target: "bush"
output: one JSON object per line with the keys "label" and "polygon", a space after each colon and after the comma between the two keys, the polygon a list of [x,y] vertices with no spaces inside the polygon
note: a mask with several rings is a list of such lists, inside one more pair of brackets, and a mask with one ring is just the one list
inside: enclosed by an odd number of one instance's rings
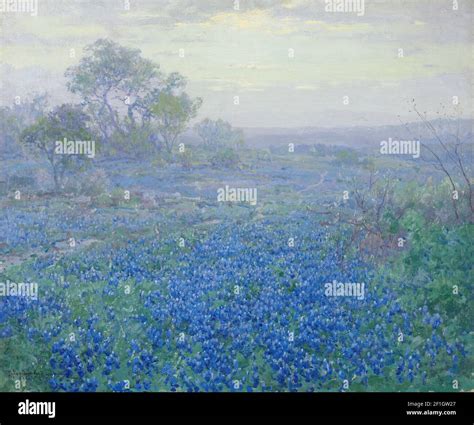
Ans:
{"label": "bush", "polygon": [[219,168],[236,168],[240,162],[240,158],[238,154],[234,150],[230,148],[221,148],[223,149],[218,149],[216,153],[211,157],[210,162],[212,166]]}
{"label": "bush", "polygon": [[335,155],[335,160],[332,162],[336,165],[348,165],[350,166],[357,165],[359,161],[359,158],[357,152],[351,149],[343,149],[338,151]]}
{"label": "bush", "polygon": [[410,247],[394,266],[400,271],[401,278],[412,283],[419,288],[419,296],[417,300],[420,307],[426,304],[432,313],[438,313],[451,325],[447,327],[459,333],[468,328],[473,319],[472,308],[468,307],[473,303],[474,276],[472,262],[474,255],[474,246],[472,242],[474,238],[474,225],[466,224],[450,229],[437,225],[429,225],[419,216],[410,218]]}

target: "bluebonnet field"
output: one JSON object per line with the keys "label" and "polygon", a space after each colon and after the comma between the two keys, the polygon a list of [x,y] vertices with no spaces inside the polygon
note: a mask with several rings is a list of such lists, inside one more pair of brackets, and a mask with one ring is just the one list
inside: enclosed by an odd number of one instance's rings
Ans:
{"label": "bluebonnet field", "polygon": [[[44,199],[12,201],[2,211],[0,239],[5,261],[2,279],[17,282],[37,281],[39,288],[38,300],[4,296],[0,305],[0,336],[2,343],[2,388],[10,390],[97,391],[322,391],[453,390],[452,382],[467,374],[467,332],[446,333],[445,317],[428,306],[425,299],[414,305],[407,300],[419,299],[419,288],[410,281],[395,277],[375,263],[341,250],[348,228],[321,223],[321,217],[311,211],[341,190],[328,190],[337,179],[328,168],[326,188],[316,195],[311,189],[322,173],[315,166],[301,193],[300,206],[287,213],[294,203],[291,194],[304,183],[300,179],[302,165],[312,163],[299,157],[284,171],[277,161],[257,172],[201,169],[189,173],[170,169],[180,190],[194,200],[193,208],[187,208],[187,197],[167,198],[162,193],[176,188],[161,186],[160,202],[144,210],[143,199],[119,200],[117,205],[104,205],[100,194],[80,209],[69,208],[74,199]],[[250,179],[267,194],[259,215],[246,205],[218,205],[207,185],[230,178]],[[324,284],[334,282],[365,282],[365,297],[327,297]],[[131,165],[116,187],[137,187],[159,176],[153,171],[133,177],[139,165]],[[289,187],[282,193],[278,180],[271,173],[282,176]],[[205,190],[196,190],[194,178],[202,180]],[[67,244],[68,236],[78,240],[74,248]]]}
{"label": "bluebonnet field", "polygon": [[[454,131],[450,120],[440,119],[414,127],[417,133],[424,129],[424,156],[382,153],[378,138],[402,133],[408,126],[318,132],[308,130],[274,134],[247,134],[222,119],[195,121],[203,100],[186,94],[186,79],[175,71],[164,75],[158,64],[142,56],[140,50],[125,47],[109,39],[99,39],[83,49],[84,56],[64,72],[73,104],[49,105],[47,95],[37,95],[15,105],[0,107],[0,290],[0,391],[472,391],[472,366],[474,194],[472,184],[472,121],[463,120]],[[6,286],[37,283],[38,297],[5,294]],[[364,288],[359,294],[327,292],[332,283]],[[244,198],[231,198],[229,186]],[[349,143],[338,145],[342,132]],[[365,131],[367,143],[358,143]],[[225,187],[225,199],[218,197]]]}

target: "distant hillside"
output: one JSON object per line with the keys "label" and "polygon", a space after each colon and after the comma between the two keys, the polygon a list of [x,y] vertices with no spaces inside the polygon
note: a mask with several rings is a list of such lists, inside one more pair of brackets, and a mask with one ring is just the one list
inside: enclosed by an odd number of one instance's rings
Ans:
{"label": "distant hillside", "polygon": [[[244,128],[246,144],[252,147],[263,147],[276,146],[289,143],[313,145],[312,144],[344,145],[354,147],[366,147],[371,146],[389,138],[400,140],[421,140],[428,143],[434,139],[433,133],[427,129],[423,123],[409,123],[408,129],[401,125],[395,125],[375,127],[319,128],[308,127],[304,128]],[[431,122],[440,135],[447,139],[453,139],[458,131],[459,124],[459,136],[464,142],[472,141],[474,120],[460,120],[455,122],[446,120],[436,120]]]}

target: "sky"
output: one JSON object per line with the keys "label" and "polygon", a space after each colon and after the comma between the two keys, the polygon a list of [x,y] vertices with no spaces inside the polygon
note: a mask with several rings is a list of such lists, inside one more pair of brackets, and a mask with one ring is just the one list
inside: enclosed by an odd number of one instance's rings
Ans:
{"label": "sky", "polygon": [[17,95],[23,99],[35,92],[48,91],[54,104],[76,100],[65,88],[64,70],[80,61],[85,46],[100,38],[109,38],[123,45],[140,49],[144,57],[159,63],[163,72],[178,71],[188,79],[188,94],[201,97],[204,102],[197,118],[222,118],[239,127],[322,127],[375,126],[417,120],[408,104],[414,98],[421,109],[433,118],[441,106],[453,109],[453,97],[457,97],[459,105],[456,109],[465,117],[472,117],[474,55],[472,37],[474,0],[364,0],[362,13],[349,10],[338,12],[328,10],[327,0],[38,0],[37,13],[4,11],[3,2],[16,0],[0,0],[0,104],[11,104]]}

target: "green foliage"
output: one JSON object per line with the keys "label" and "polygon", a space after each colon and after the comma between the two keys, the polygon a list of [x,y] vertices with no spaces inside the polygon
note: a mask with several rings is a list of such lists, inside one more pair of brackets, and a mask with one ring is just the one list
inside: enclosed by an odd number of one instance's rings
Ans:
{"label": "green foliage", "polygon": [[170,154],[178,137],[185,130],[190,120],[194,117],[202,102],[200,98],[192,99],[184,92],[186,81],[179,73],[174,72],[166,76],[159,70],[159,65],[150,60],[143,58],[140,50],[125,47],[107,39],[100,39],[85,48],[86,53],[77,66],[70,67],[65,73],[68,80],[68,89],[73,93],[81,95],[83,101],[92,117],[95,128],[105,143],[106,153],[112,153],[116,150],[139,157],[150,152],[150,147],[164,147]]}
{"label": "green foliage", "polygon": [[105,146],[105,153],[112,156],[121,153],[129,157],[139,159],[148,158],[150,154],[155,153],[156,150],[151,141],[153,137],[153,132],[150,126],[143,126],[145,127],[132,128],[125,134],[115,132],[113,136],[113,143]]}
{"label": "green foliage", "polygon": [[48,161],[54,179],[56,191],[60,189],[66,173],[76,171],[80,169],[84,166],[87,157],[82,155],[56,154],[56,142],[61,141],[65,138],[72,141],[91,141],[93,137],[88,127],[89,117],[84,113],[80,107],[74,105],[64,104],[57,107],[46,116],[42,116],[32,125],[27,128],[22,132],[21,139],[22,143],[36,155]]}
{"label": "green foliage", "polygon": [[335,153],[335,163],[337,164],[348,165],[357,165],[358,161],[358,156],[357,152],[351,149],[342,149]]}
{"label": "green foliage", "polygon": [[426,303],[432,312],[441,314],[451,324],[451,328],[461,332],[467,328],[474,318],[472,308],[473,302],[474,278],[472,258],[474,258],[474,225],[466,224],[450,229],[434,224],[427,224],[419,214],[412,213],[405,221],[410,230],[409,237],[409,249],[399,258],[394,267],[399,277],[409,281],[419,288],[417,303],[421,305]]}
{"label": "green foliage", "polygon": [[[474,275],[473,271],[474,245],[474,225],[467,220],[455,222],[450,200],[448,187],[445,182],[435,187],[430,182],[426,185],[407,184],[403,186],[403,190],[397,192],[397,199],[404,211],[402,218],[398,222],[398,230],[403,231],[406,236],[406,244],[399,255],[389,259],[389,263],[378,268],[381,276],[388,274],[396,287],[404,288],[411,287],[412,291],[400,290],[400,302],[408,309],[421,311],[426,307],[431,315],[440,315],[444,335],[464,345],[469,353],[473,351],[474,344],[470,330],[474,321]],[[443,390],[445,382],[452,379],[444,369],[438,372],[439,382],[439,389]],[[472,380],[466,373],[462,372],[457,378],[465,388],[472,387]],[[472,361],[467,357],[461,359],[460,371],[472,370]],[[395,226],[392,215],[388,212],[385,216]],[[423,335],[421,322],[418,331],[419,335]],[[430,334],[421,337],[429,338]]]}
{"label": "green foliage", "polygon": [[216,151],[214,155],[210,158],[211,165],[217,168],[235,168],[239,165],[240,160],[239,156],[235,150],[231,148],[221,148]]}
{"label": "green foliage", "polygon": [[241,146],[244,142],[244,136],[242,130],[234,129],[232,127],[229,123],[220,119],[214,121],[207,118],[195,125],[194,129],[201,139],[204,145],[209,148],[226,147],[235,148]]}
{"label": "green foliage", "polygon": [[27,100],[22,102],[13,104],[11,107],[6,106],[0,108],[0,156],[18,156],[22,154],[21,147],[21,133],[43,115],[48,103],[46,94],[34,94],[31,100]]}
{"label": "green foliage", "polygon": [[[149,60],[142,58],[140,50],[127,48],[107,39],[100,39],[84,49],[86,53],[77,66],[69,67],[65,74],[68,79],[67,87],[73,93],[80,95],[104,141],[110,142],[114,133],[126,135],[130,129],[146,124],[147,103],[146,98],[153,85],[157,85],[163,80],[158,65]],[[117,99],[122,105],[117,105]]]}
{"label": "green foliage", "polygon": [[153,128],[157,130],[167,152],[171,153],[179,135],[185,131],[190,120],[196,116],[197,111],[203,102],[200,98],[192,99],[185,93],[175,94],[171,92],[161,92],[158,96],[155,102],[151,107],[152,118],[153,122]]}

